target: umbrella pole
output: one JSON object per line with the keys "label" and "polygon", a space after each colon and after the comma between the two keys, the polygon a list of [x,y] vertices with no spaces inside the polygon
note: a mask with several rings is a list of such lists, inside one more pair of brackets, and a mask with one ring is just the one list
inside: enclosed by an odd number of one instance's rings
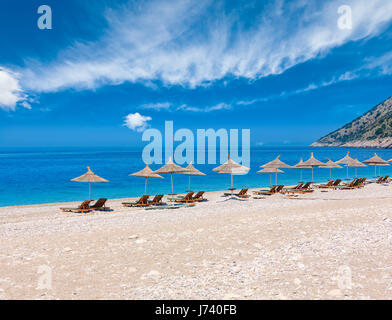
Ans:
{"label": "umbrella pole", "polygon": [[377,177],[377,166],[375,164],[375,177]]}
{"label": "umbrella pole", "polygon": [[173,174],[171,171],[171,182],[172,196],[172,201],[174,196],[173,179]]}
{"label": "umbrella pole", "polygon": [[272,187],[272,174],[270,174],[270,184]]}
{"label": "umbrella pole", "polygon": [[276,175],[275,180],[277,186],[277,172],[274,174]]}
{"label": "umbrella pole", "polygon": [[312,165],[312,182],[315,182],[313,181],[314,179],[314,168]]}
{"label": "umbrella pole", "polygon": [[189,175],[189,185],[188,189],[189,191],[188,192],[192,191],[191,190],[190,186],[191,188],[191,175]]}
{"label": "umbrella pole", "polygon": [[300,182],[302,182],[302,169],[300,169]]}
{"label": "umbrella pole", "polygon": [[348,165],[346,166],[347,170],[347,180],[348,178]]}
{"label": "umbrella pole", "polygon": [[91,200],[91,182],[89,182],[89,200]]}
{"label": "umbrella pole", "polygon": [[332,173],[332,168],[330,168],[330,179],[331,181]]}
{"label": "umbrella pole", "polygon": [[147,191],[147,176],[145,179],[145,194],[144,192],[145,196],[147,194],[146,189]]}
{"label": "umbrella pole", "polygon": [[233,175],[231,172],[231,194],[233,197]]}

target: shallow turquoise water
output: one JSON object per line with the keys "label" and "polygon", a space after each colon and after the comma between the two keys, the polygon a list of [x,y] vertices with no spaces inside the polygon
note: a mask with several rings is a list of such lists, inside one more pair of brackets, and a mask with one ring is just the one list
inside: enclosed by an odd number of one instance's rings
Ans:
{"label": "shallow turquoise water", "polygon": [[[45,148],[15,149],[0,149],[0,206],[44,203],[83,200],[88,198],[88,184],[73,182],[69,180],[86,172],[86,166],[90,165],[94,172],[111,181],[107,183],[93,184],[92,189],[92,198],[96,199],[100,197],[118,198],[139,196],[144,193],[144,178],[130,177],[128,175],[145,167],[141,159],[141,150],[120,148]],[[248,175],[234,176],[234,184],[236,188],[247,187],[252,188],[270,186],[270,174],[258,174],[259,166],[274,159],[277,155],[281,154],[281,160],[291,165],[296,164],[300,158],[308,159],[312,150],[317,159],[325,162],[327,157],[335,161],[343,157],[349,150],[352,157],[357,156],[360,161],[370,158],[375,152],[384,159],[389,160],[392,156],[392,150],[366,149],[292,147],[268,147],[251,149],[251,169]],[[194,165],[208,176],[192,176],[192,190],[196,191],[201,190],[207,191],[227,189],[230,185],[230,176],[211,171],[217,165]],[[170,175],[164,175],[165,179],[150,179],[148,183],[148,194],[162,193],[167,194],[171,192],[170,185]],[[294,184],[299,181],[300,171],[292,169],[285,169],[283,174],[278,175],[279,184]],[[174,174],[175,193],[184,193],[188,188],[188,176],[180,174]],[[314,182],[325,181],[329,179],[329,169],[314,168]],[[370,178],[374,177],[374,166],[358,168],[358,176]],[[346,169],[332,169],[333,178],[346,178]],[[392,175],[392,167],[381,167],[381,175]],[[311,181],[311,170],[303,170],[303,181]],[[354,168],[349,168],[349,178],[354,177]],[[151,165],[152,169],[157,169],[159,165]]]}

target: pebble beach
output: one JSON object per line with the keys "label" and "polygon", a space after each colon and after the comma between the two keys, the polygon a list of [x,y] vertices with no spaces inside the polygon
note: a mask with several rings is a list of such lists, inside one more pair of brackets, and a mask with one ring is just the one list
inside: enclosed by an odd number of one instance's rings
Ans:
{"label": "pebble beach", "polygon": [[81,203],[69,203],[5,207],[0,208],[0,299],[392,299],[392,184],[370,184],[355,190],[328,190],[316,189],[313,193],[294,196],[278,194],[258,199],[232,200],[222,197],[223,191],[209,192],[204,195],[210,201],[199,203],[193,207],[170,210],[145,210],[141,208],[125,208],[121,204],[125,199],[107,200],[113,211],[82,214],[62,212],[59,208],[65,206],[75,206]]}

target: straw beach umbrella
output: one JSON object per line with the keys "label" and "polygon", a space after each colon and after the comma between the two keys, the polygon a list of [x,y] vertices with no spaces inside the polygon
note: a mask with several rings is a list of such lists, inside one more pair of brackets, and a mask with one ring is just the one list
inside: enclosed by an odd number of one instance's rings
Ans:
{"label": "straw beach umbrella", "polygon": [[332,169],[335,168],[342,168],[341,166],[331,160],[332,159],[327,158],[328,161],[323,165],[319,167],[324,168],[329,168],[330,170],[330,179],[331,181],[332,173]]}
{"label": "straw beach umbrella", "polygon": [[311,155],[309,159],[302,164],[306,166],[311,166],[312,168],[312,181],[313,183],[314,171],[314,167],[316,167],[324,165],[324,163],[318,160],[314,157],[313,152],[311,152]]}
{"label": "straw beach umbrella", "polygon": [[275,173],[277,176],[277,173],[283,173],[285,172],[277,168],[265,168],[256,172],[259,173],[270,173],[270,185],[272,185],[272,173]]}
{"label": "straw beach umbrella", "polygon": [[172,160],[172,157],[169,157],[169,159],[166,164],[157,170],[154,171],[154,173],[170,173],[171,177],[171,184],[172,196],[174,195],[173,178],[173,173],[180,173],[186,171],[186,169],[180,166],[175,164]]}
{"label": "straw beach umbrella", "polygon": [[302,182],[302,169],[312,169],[312,167],[310,166],[304,165],[304,164],[302,157],[299,162],[291,168],[298,169],[300,169],[300,182]]}
{"label": "straw beach umbrella", "polygon": [[87,166],[87,170],[89,170],[84,174],[78,177],[71,180],[72,181],[78,182],[82,182],[89,183],[89,200],[91,200],[91,183],[98,183],[109,182],[109,181],[105,179],[100,177],[92,172],[89,166]]}
{"label": "straw beach umbrella", "polygon": [[377,166],[385,166],[390,165],[388,161],[385,160],[380,157],[375,153],[374,152],[374,156],[371,158],[367,160],[363,161],[363,163],[366,163],[370,165],[374,165],[375,167],[375,177],[377,174]]}
{"label": "straw beach umbrella", "polygon": [[357,158],[356,156],[354,160],[353,158],[353,163],[349,164],[348,167],[354,167],[355,169],[355,177],[357,177],[357,168],[360,167],[364,167],[368,166],[364,164],[357,159]]}
{"label": "straw beach umbrella", "polygon": [[185,167],[186,171],[179,173],[189,175],[189,179],[188,190],[187,192],[191,192],[191,187],[190,189],[191,183],[191,176],[194,175],[200,175],[204,176],[207,175],[203,173],[194,167],[192,162],[192,160],[186,168]]}
{"label": "straw beach umbrella", "polygon": [[135,173],[129,175],[129,176],[144,177],[145,177],[145,193],[143,194],[147,194],[147,179],[150,178],[163,178],[163,177],[153,172],[148,165],[148,164],[145,165],[147,166],[143,169]]}
{"label": "straw beach umbrella", "polygon": [[346,156],[339,160],[334,163],[341,164],[342,164],[346,166],[347,170],[347,179],[349,179],[348,176],[348,169],[350,165],[355,165],[355,160],[349,156],[349,152],[347,152]]}
{"label": "straw beach umbrella", "polygon": [[239,164],[234,161],[230,158],[230,155],[228,155],[228,160],[223,164],[213,169],[213,171],[216,171],[223,174],[230,174],[231,176],[231,187],[230,189],[233,196],[233,174],[245,174],[251,169],[247,167]]}
{"label": "straw beach umbrella", "polygon": [[[264,168],[274,168],[281,169],[288,168],[292,168],[291,166],[281,161],[280,158],[281,155],[277,155],[279,156],[275,159],[259,167]],[[277,185],[277,172],[275,172],[276,177],[275,182]]]}

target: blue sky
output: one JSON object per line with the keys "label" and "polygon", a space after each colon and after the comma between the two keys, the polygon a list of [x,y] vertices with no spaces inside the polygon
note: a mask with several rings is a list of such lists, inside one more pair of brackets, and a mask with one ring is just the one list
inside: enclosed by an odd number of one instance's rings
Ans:
{"label": "blue sky", "polygon": [[[166,1],[52,0],[3,0],[0,4],[0,37],[2,44],[0,55],[0,147],[41,146],[125,146],[141,145],[142,128],[163,128],[165,120],[173,120],[175,129],[184,128],[251,128],[251,145],[301,145],[308,144],[353,119],[392,95],[392,2],[383,0],[330,1],[302,0],[239,1],[181,0]],[[40,30],[37,26],[37,9],[42,3],[52,7],[52,30]],[[352,28],[344,31],[338,27],[338,7],[349,4],[352,14]],[[129,115],[130,122],[125,126],[125,119]]]}

